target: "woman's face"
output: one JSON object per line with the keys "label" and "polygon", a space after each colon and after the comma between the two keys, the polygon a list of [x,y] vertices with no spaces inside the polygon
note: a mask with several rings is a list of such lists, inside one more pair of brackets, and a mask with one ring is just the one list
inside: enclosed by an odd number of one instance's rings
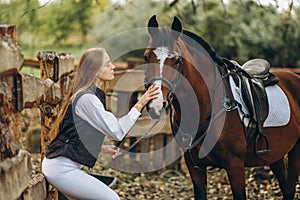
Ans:
{"label": "woman's face", "polygon": [[111,62],[109,57],[107,53],[104,53],[104,66],[102,66],[99,70],[99,77],[101,81],[108,81],[114,79],[114,71],[115,67]]}

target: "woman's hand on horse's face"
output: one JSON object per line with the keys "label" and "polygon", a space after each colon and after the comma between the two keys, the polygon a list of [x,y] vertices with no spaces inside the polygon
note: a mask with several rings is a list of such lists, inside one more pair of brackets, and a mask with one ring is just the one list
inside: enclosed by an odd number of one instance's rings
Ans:
{"label": "woman's hand on horse's face", "polygon": [[134,107],[138,110],[141,111],[144,106],[146,106],[147,103],[152,100],[158,98],[158,94],[161,92],[158,91],[159,87],[156,87],[154,83],[153,83],[143,95],[135,105]]}

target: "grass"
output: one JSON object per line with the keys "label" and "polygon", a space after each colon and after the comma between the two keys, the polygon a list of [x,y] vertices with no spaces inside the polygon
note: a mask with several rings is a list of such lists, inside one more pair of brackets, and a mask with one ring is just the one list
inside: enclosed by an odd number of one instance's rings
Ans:
{"label": "grass", "polygon": [[24,74],[28,73],[32,73],[35,75],[33,76],[40,77],[40,69],[35,67],[29,66],[23,66],[20,72],[20,73]]}

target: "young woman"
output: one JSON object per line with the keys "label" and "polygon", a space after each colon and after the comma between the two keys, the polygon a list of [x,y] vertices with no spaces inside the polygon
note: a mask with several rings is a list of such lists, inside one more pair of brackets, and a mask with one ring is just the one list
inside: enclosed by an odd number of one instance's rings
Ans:
{"label": "young woman", "polygon": [[103,90],[106,82],[114,78],[114,70],[115,66],[111,63],[109,56],[104,48],[93,48],[87,50],[80,59],[79,66],[72,90],[65,100],[52,130],[55,137],[48,147],[45,157],[42,162],[42,170],[48,182],[70,199],[109,200],[119,199],[118,195],[111,189],[99,180],[84,172],[81,168],[84,165],[91,168],[95,165],[99,152],[107,153],[115,157],[119,151],[112,145],[102,145],[105,135],[117,140],[122,140],[133,126],[140,115],[143,108],[149,101],[157,98],[159,93],[154,85],[151,86],[131,109],[128,114],[118,119],[110,112],[106,111],[105,102],[105,94]]}

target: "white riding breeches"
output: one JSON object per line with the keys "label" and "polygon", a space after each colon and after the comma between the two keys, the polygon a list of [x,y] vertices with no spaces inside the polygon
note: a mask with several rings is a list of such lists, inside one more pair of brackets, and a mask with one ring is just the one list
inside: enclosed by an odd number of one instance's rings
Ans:
{"label": "white riding breeches", "polygon": [[42,171],[48,182],[52,185],[58,190],[67,196],[75,199],[88,200],[120,200],[119,196],[109,187],[99,180],[88,174],[81,169],[81,164],[77,163],[66,157],[61,156],[55,158],[49,159],[45,157],[42,162]]}

